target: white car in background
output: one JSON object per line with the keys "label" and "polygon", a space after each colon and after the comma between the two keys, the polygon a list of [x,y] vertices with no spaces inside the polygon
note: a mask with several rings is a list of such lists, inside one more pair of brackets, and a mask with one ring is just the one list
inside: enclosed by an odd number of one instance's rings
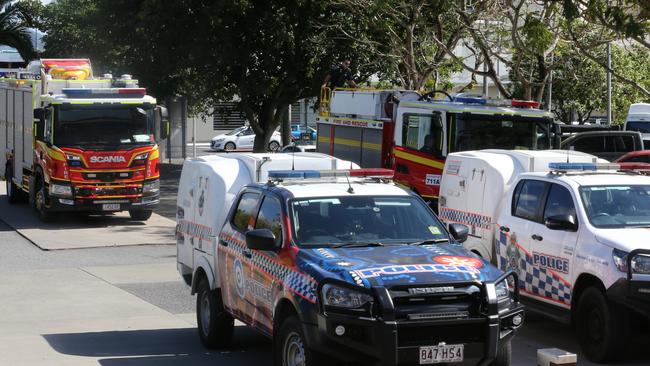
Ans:
{"label": "white car in background", "polygon": [[[250,126],[242,126],[227,133],[215,136],[211,141],[211,150],[214,151],[253,150],[255,135],[253,130]],[[277,131],[275,131],[272,136],[267,147],[271,151],[277,151],[281,146],[281,134]]]}

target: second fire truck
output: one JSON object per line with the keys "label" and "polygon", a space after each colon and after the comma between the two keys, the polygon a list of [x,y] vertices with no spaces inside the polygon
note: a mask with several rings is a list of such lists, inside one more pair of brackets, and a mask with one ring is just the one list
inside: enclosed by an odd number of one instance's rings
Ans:
{"label": "second fire truck", "polygon": [[488,100],[479,96],[459,94],[446,100],[431,100],[432,93],[424,95],[411,91],[336,89],[330,92],[327,87],[322,91],[320,114],[318,118],[318,151],[358,163],[363,168],[378,167],[395,169],[395,181],[411,189],[429,201],[437,202],[439,195],[440,179],[445,162],[452,165],[454,161],[446,161],[447,155],[453,152],[486,149],[509,149],[542,150],[559,146],[552,115],[548,112],[540,110],[537,102],[513,100]]}
{"label": "second fire truck", "polygon": [[54,212],[69,211],[104,212],[128,211],[133,220],[146,220],[151,216],[153,207],[159,202],[159,151],[155,140],[167,138],[166,110],[156,105],[156,100],[127,75],[117,79],[110,75],[94,78],[89,60],[81,59],[45,59],[30,63],[27,69],[6,74],[0,80],[0,176],[5,176],[9,203],[16,203],[26,198],[33,204],[41,220],[52,220]]}

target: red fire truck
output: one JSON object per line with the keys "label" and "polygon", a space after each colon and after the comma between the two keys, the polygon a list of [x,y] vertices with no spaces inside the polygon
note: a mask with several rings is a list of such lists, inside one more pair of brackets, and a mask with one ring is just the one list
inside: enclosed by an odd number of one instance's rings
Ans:
{"label": "red fire truck", "polygon": [[93,76],[90,61],[86,59],[44,59],[30,63],[28,68],[5,73],[0,81],[0,175],[5,176],[8,201],[13,204],[27,198],[43,221],[52,220],[54,212],[68,211],[111,212],[128,210],[133,220],[146,220],[152,215],[152,209],[159,201],[159,151],[155,140],[166,138],[168,131],[165,108],[156,106],[156,100],[127,75],[114,79],[109,73],[97,79]]}
{"label": "red fire truck", "polygon": [[413,91],[336,89],[332,91],[325,87],[321,94],[320,112],[317,121],[318,128],[317,151],[355,162],[364,168],[385,167],[394,169],[396,182],[411,189],[429,201],[438,201],[440,178],[445,163],[453,165],[453,161],[446,162],[446,156],[452,152],[485,149],[520,149],[541,150],[559,146],[555,125],[551,113],[538,109],[539,103],[530,101],[508,100],[488,100],[480,96],[464,94],[448,96],[448,100],[434,100],[431,93],[423,95]]}

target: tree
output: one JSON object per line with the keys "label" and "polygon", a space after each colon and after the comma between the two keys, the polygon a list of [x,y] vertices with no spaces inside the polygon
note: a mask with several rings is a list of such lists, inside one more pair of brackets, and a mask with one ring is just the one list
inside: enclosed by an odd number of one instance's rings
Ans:
{"label": "tree", "polygon": [[0,0],[0,34],[0,44],[12,47],[16,49],[24,60],[28,61],[34,58],[35,52],[30,34],[29,28],[32,24],[31,17],[19,3],[15,3],[10,0]]}

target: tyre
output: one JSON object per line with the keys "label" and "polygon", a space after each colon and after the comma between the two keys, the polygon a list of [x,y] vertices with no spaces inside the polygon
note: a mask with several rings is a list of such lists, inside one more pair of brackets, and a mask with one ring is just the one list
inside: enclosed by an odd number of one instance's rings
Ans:
{"label": "tyre", "polygon": [[603,363],[610,361],[622,354],[628,337],[629,324],[627,310],[622,307],[607,300],[604,294],[598,288],[592,287],[585,290],[579,298],[577,313],[577,329],[580,345],[587,358],[592,362]]}
{"label": "tyre", "polygon": [[129,214],[132,220],[141,221],[145,221],[149,219],[152,215],[153,211],[151,210],[129,210]]}
{"label": "tyre", "polygon": [[278,334],[278,339],[274,341],[275,366],[318,366],[327,364],[332,365],[331,360],[308,349],[305,342],[305,337],[300,322],[296,316],[290,316],[283,321]]}
{"label": "tyre", "polygon": [[511,341],[509,341],[502,345],[499,349],[497,356],[494,360],[489,366],[509,366],[511,363],[511,351],[512,353],[511,345]]}
{"label": "tyre", "polygon": [[279,150],[280,148],[280,144],[276,141],[271,141],[268,146],[269,151],[270,151],[274,152]]}
{"label": "tyre", "polygon": [[39,219],[43,222],[50,222],[54,220],[54,216],[51,211],[47,208],[48,196],[47,190],[44,183],[41,178],[38,182],[36,187],[36,191],[34,205],[36,211]]}
{"label": "tyre", "polygon": [[22,190],[13,182],[13,178],[10,170],[11,168],[9,165],[6,170],[6,192],[8,203],[13,204],[19,203],[23,201],[25,196]]}
{"label": "tyre", "polygon": [[227,151],[232,151],[236,149],[236,145],[232,142],[227,142],[224,146],[224,150]]}
{"label": "tyre", "polygon": [[211,290],[207,278],[200,279],[197,289],[196,310],[198,332],[202,343],[206,348],[213,349],[223,348],[229,345],[232,339],[234,328],[234,319],[225,310],[223,306],[220,290]]}

